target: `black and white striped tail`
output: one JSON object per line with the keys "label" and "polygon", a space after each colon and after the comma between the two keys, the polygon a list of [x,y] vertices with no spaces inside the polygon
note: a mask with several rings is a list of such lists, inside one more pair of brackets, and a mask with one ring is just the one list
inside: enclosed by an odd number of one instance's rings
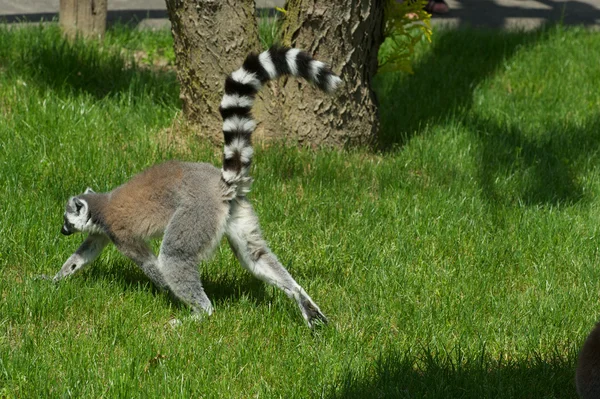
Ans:
{"label": "black and white striped tail", "polygon": [[253,154],[251,135],[256,126],[256,122],[252,119],[251,111],[255,96],[267,81],[276,79],[284,75],[291,75],[304,78],[326,92],[331,93],[340,85],[341,79],[332,72],[323,62],[315,60],[308,54],[298,49],[281,47],[273,47],[259,55],[251,54],[245,59],[243,66],[227,77],[225,84],[225,93],[219,108],[223,121],[223,129],[225,145],[222,173],[222,178],[228,185],[237,185],[237,192],[241,194],[249,191],[252,179],[248,176]]}

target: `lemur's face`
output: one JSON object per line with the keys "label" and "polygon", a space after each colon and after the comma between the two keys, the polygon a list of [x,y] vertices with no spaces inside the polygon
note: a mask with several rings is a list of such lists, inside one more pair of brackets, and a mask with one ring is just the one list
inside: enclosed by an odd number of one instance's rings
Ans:
{"label": "lemur's face", "polygon": [[60,232],[64,235],[70,235],[74,233],[83,231],[89,223],[91,218],[87,202],[83,199],[76,196],[69,199],[67,203],[64,215],[64,223]]}

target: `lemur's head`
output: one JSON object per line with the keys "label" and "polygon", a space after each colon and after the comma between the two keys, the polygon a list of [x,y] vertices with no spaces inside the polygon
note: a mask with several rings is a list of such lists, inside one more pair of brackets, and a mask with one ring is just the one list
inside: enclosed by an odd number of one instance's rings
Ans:
{"label": "lemur's head", "polygon": [[64,223],[61,230],[62,234],[67,236],[77,232],[82,232],[88,230],[92,223],[91,219],[91,215],[87,200],[82,196],[86,194],[94,193],[93,189],[87,188],[83,195],[71,197],[67,202],[64,217]]}

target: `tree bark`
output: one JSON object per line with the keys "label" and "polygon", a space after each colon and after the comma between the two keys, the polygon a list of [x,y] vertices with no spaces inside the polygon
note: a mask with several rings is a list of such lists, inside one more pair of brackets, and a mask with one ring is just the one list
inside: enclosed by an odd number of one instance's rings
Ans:
{"label": "tree bark", "polygon": [[176,58],[177,75],[181,85],[180,97],[182,101],[184,116],[197,127],[200,135],[218,141],[222,140],[222,122],[218,110],[221,101],[226,76],[241,66],[245,57],[251,52],[261,50],[254,10],[254,0],[166,0],[170,20]]}
{"label": "tree bark", "polygon": [[59,21],[64,33],[69,37],[73,39],[78,33],[87,38],[103,38],[106,29],[107,11],[107,0],[60,0]]}
{"label": "tree bark", "polygon": [[[383,24],[384,0],[289,0],[287,14],[283,26],[284,44],[304,49],[316,58],[329,64],[334,72],[342,78],[344,84],[335,96],[325,97],[314,88],[290,79],[281,84],[278,102],[283,112],[282,123],[287,135],[300,142],[315,146],[341,146],[370,143],[376,138],[379,128],[376,99],[371,87],[371,80],[377,70],[377,53],[383,38]],[[277,130],[265,132],[266,137],[281,135],[280,126]]]}
{"label": "tree bark", "polygon": [[[329,63],[335,73],[341,76],[345,83],[335,95],[328,96],[295,78],[285,79],[265,85],[252,111],[258,124],[253,139],[274,139],[314,146],[340,146],[370,143],[375,139],[379,126],[375,96],[370,87],[372,76],[377,72],[377,52],[383,36],[383,0],[291,0],[283,27],[285,38],[284,43],[307,51],[317,59]],[[197,127],[200,135],[220,142],[222,138],[222,121],[218,112],[226,76],[240,67],[247,53],[261,51],[253,0],[166,0],[174,39],[177,73],[181,86],[180,94],[185,118]]]}

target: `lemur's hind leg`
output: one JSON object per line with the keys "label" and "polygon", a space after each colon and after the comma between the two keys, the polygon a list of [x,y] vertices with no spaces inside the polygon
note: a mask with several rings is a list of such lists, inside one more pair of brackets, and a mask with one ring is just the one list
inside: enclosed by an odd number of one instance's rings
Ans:
{"label": "lemur's hind leg", "polygon": [[227,237],[232,248],[243,267],[249,271],[258,278],[283,290],[288,296],[296,301],[304,318],[311,329],[317,321],[326,323],[327,319],[316,304],[278,260],[268,247],[261,234],[258,219],[254,212],[250,203],[245,199],[239,198],[231,202],[231,209],[226,231]]}
{"label": "lemur's hind leg", "polygon": [[[207,218],[196,206],[192,209],[180,209],[175,212],[166,229],[159,254],[159,262],[160,268],[169,289],[178,300],[191,307],[195,314],[207,313],[209,316],[213,311],[213,307],[202,286],[198,266],[199,260],[208,258],[222,237],[226,219],[226,211],[221,218],[217,216]],[[217,211],[211,214],[218,215]]]}

